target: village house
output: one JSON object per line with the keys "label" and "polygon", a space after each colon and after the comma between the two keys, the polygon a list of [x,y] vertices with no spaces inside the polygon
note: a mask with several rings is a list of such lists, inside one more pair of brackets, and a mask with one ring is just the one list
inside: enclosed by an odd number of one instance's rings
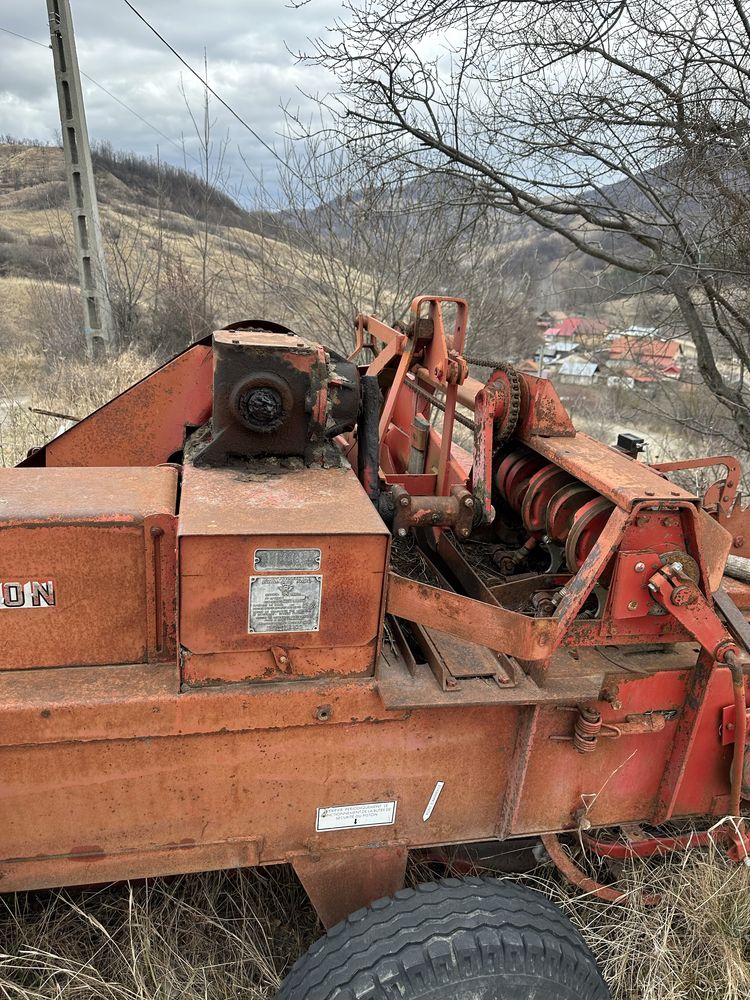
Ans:
{"label": "village house", "polygon": [[682,342],[678,340],[666,340],[639,333],[627,332],[609,337],[600,357],[612,374],[622,379],[631,379],[634,385],[660,381],[665,378],[680,379],[685,359],[683,353]]}
{"label": "village house", "polygon": [[600,371],[600,367],[597,361],[579,355],[573,354],[566,358],[559,367],[558,378],[561,384],[590,385],[594,383]]}

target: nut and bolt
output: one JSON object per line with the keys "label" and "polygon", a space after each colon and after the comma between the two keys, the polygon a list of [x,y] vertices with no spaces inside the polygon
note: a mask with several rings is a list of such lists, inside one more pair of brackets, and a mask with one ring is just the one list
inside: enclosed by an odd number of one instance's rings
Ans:
{"label": "nut and bolt", "polygon": [[634,567],[635,572],[640,573],[644,572],[645,568],[645,563],[643,562],[637,562]]}
{"label": "nut and bolt", "polygon": [[674,571],[678,573],[682,572],[684,568],[682,562],[676,561],[671,564]]}
{"label": "nut and bolt", "polygon": [[472,508],[474,505],[474,501],[472,497],[466,497],[464,500],[464,505],[468,508]]}
{"label": "nut and bolt", "polygon": [[402,527],[397,530],[397,535],[402,538],[407,536],[407,529]]}
{"label": "nut and bolt", "polygon": [[404,507],[408,507],[410,502],[410,500],[408,496],[402,496],[399,501],[400,506]]}
{"label": "nut and bolt", "polygon": [[637,610],[638,606],[638,602],[634,600],[628,603],[628,610],[633,611]]}

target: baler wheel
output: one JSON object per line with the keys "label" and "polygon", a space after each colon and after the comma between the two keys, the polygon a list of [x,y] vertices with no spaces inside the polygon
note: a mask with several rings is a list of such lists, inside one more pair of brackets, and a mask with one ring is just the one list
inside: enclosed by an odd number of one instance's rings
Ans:
{"label": "baler wheel", "polygon": [[396,996],[404,1000],[574,1000],[609,1000],[610,995],[592,956],[576,929],[557,907],[540,894],[512,881],[481,877],[446,879],[399,891],[394,897],[381,899],[349,916],[313,945],[295,965],[283,983],[276,1000],[354,1000]]}

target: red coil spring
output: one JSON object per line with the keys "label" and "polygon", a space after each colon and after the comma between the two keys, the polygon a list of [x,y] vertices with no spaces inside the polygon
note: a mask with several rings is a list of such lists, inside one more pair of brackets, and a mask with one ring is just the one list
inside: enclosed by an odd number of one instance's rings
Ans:
{"label": "red coil spring", "polygon": [[589,753],[595,751],[602,726],[601,714],[596,710],[581,706],[575,723],[573,741],[575,749],[580,753]]}

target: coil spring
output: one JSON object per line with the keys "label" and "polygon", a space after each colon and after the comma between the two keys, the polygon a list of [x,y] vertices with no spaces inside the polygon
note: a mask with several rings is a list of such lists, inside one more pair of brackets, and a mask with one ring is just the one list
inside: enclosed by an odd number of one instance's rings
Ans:
{"label": "coil spring", "polygon": [[575,749],[580,753],[590,753],[595,750],[602,727],[601,715],[597,710],[584,707],[580,707],[575,723],[573,741]]}

